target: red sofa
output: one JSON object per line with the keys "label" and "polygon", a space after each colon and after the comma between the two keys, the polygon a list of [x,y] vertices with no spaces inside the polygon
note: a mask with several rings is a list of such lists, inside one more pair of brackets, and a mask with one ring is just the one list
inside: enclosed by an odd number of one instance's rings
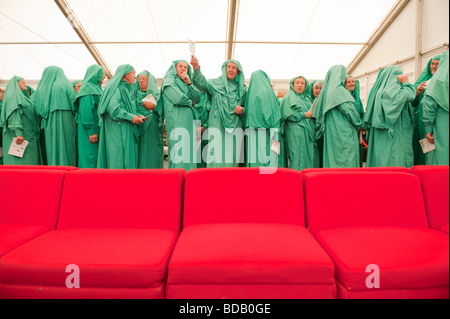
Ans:
{"label": "red sofa", "polygon": [[[304,172],[304,183],[307,223],[309,228],[322,246],[329,254],[335,264],[338,298],[449,298],[449,237],[428,227],[419,177],[412,174],[400,172],[325,172]],[[380,283],[380,287],[374,287],[366,281],[371,275],[378,276]],[[378,273],[368,271],[372,265],[378,266]]]}
{"label": "red sofa", "polygon": [[0,257],[13,249],[30,240],[56,227],[59,211],[59,207],[65,172],[61,170],[21,169],[19,170],[3,167],[0,174]]}
{"label": "red sofa", "polygon": [[449,166],[417,166],[412,168],[412,173],[416,175],[420,178],[428,221],[430,228],[438,230],[449,235]]}
{"label": "red sofa", "polygon": [[239,299],[336,298],[333,263],[306,228],[301,174],[297,171],[280,169],[274,175],[261,175],[258,169],[201,169],[188,172],[186,180],[183,228],[169,264],[166,294],[167,299]]}
{"label": "red sofa", "polygon": [[[80,170],[66,173],[57,228],[42,235],[5,254],[0,260],[0,298],[163,298],[169,258],[181,227],[181,215],[185,170]],[[75,265],[79,267],[80,288],[67,289],[66,278],[72,274],[65,271],[69,265]]]}

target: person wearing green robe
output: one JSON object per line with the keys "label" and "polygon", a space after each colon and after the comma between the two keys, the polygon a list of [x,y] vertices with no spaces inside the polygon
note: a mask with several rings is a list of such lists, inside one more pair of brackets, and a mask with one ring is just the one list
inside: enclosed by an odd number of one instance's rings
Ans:
{"label": "person wearing green robe", "polygon": [[271,85],[271,81],[268,75],[262,70],[258,70],[252,73],[250,80],[249,88],[246,95],[246,110],[245,125],[247,137],[247,142],[246,146],[247,150],[246,163],[246,167],[278,167],[278,158],[281,152],[280,141],[280,121],[281,117],[280,110],[280,102]]}
{"label": "person wearing green robe", "polygon": [[428,165],[449,165],[449,51],[446,51],[442,54],[439,68],[436,72],[429,84],[426,92],[421,104],[423,112],[423,116],[422,118],[425,130],[426,136],[430,143],[434,143],[436,148],[434,156],[434,161]]}
{"label": "person wearing green robe", "polygon": [[198,163],[198,168],[207,168],[207,164],[206,159],[203,155],[208,143],[207,138],[203,138],[204,135],[206,135],[205,130],[207,130],[209,121],[209,115],[211,103],[211,98],[209,94],[205,92],[200,91],[201,98],[200,103],[195,105],[195,107],[198,111],[200,119],[201,125],[201,134],[202,138],[201,143],[201,160],[199,164]]}
{"label": "person wearing green robe", "polygon": [[342,65],[334,65],[328,72],[324,82],[322,90],[314,108],[313,116],[316,120],[316,140],[323,136],[324,137],[323,158],[323,164],[324,168],[351,168],[360,166],[359,145],[358,131],[361,127],[361,119],[356,107],[356,102],[354,98],[345,86],[345,81],[347,77],[347,69]]}
{"label": "person wearing green robe", "polygon": [[76,166],[77,160],[75,111],[74,104],[76,98],[76,94],[71,83],[65,75],[62,69],[56,66],[51,66],[46,68],[35,92],[32,96],[32,100],[34,101],[37,113],[41,118],[41,126],[44,130],[47,164],[53,166]]}
{"label": "person wearing green robe", "polygon": [[138,125],[145,123],[145,117],[137,113],[135,101],[132,95],[132,87],[136,79],[136,73],[134,67],[128,64],[125,64],[118,67],[113,78],[109,81],[104,90],[101,97],[98,108],[98,113],[100,130],[97,168],[116,169],[138,169],[138,150],[139,130]]}
{"label": "person wearing green robe", "polygon": [[[315,80],[310,84],[311,90],[311,101],[313,101],[313,105],[314,107],[316,102],[317,104],[317,100],[319,96],[323,86],[323,81],[321,80]],[[323,136],[320,137],[320,138],[316,140],[318,150],[319,162],[319,167],[323,169]]]}
{"label": "person wearing green robe", "polygon": [[171,66],[166,73],[162,83],[161,89],[160,102],[163,108],[165,120],[168,145],[169,159],[169,168],[181,168],[187,171],[198,168],[200,154],[199,153],[200,145],[196,144],[200,139],[201,129],[199,113],[194,104],[200,103],[201,99],[199,90],[193,86],[192,80],[192,70],[186,61],[178,60],[173,62]]}
{"label": "person wearing green robe", "polygon": [[290,82],[290,88],[288,92],[283,98],[281,102],[281,126],[285,141],[289,162],[289,168],[300,171],[307,168],[315,168],[319,167],[319,155],[315,135],[315,127],[311,109],[312,105],[310,89],[309,83],[306,78],[302,76],[294,77]]}
{"label": "person wearing green robe", "polygon": [[[356,103],[356,107],[357,111],[360,115],[361,120],[363,120],[364,114],[365,112],[363,104],[361,100],[360,93],[360,84],[359,80],[349,75],[346,79],[345,84],[346,88],[347,88],[355,99]],[[362,168],[364,159],[363,158],[363,150],[364,148],[362,142],[360,144],[360,168],[361,166]],[[358,133],[360,137],[365,136],[365,132],[362,128]]]}
{"label": "person wearing green robe", "polygon": [[146,70],[138,74],[137,80],[134,85],[133,96],[135,100],[137,112],[148,118],[145,123],[139,126],[140,135],[138,149],[138,168],[143,169],[162,169],[164,166],[164,143],[163,139],[164,129],[161,111],[156,108],[156,104],[149,102],[143,102],[143,99],[151,94],[154,98],[156,102],[159,100],[160,94],[157,85],[157,80],[151,73]]}
{"label": "person wearing green robe", "polygon": [[[24,79],[15,75],[8,83],[0,116],[0,124],[3,128],[3,140],[5,148],[3,152],[4,165],[41,165],[41,157],[39,141],[40,128],[39,127],[39,119],[36,113],[34,105],[32,101],[28,96],[26,92],[27,87]],[[16,139],[16,144],[20,145],[26,141],[28,144],[24,152],[23,157],[20,157],[8,154],[9,148],[12,144],[15,137]]]}
{"label": "person wearing green robe", "polygon": [[415,98],[415,93],[414,86],[408,82],[408,77],[403,74],[403,70],[398,66],[389,66],[381,71],[370,93],[366,112],[363,121],[368,137],[368,142],[367,167],[389,167],[398,166],[410,168],[414,165],[414,157],[412,145],[414,128],[413,125],[413,111],[411,103]]}
{"label": "person wearing green robe", "polygon": [[415,83],[414,86],[416,90],[416,98],[412,104],[414,109],[414,135],[413,139],[414,161],[414,165],[424,165],[433,163],[434,159],[434,151],[424,154],[421,146],[419,141],[425,138],[426,133],[422,119],[423,113],[421,102],[426,92],[428,83],[436,72],[439,66],[441,58],[441,55],[437,55],[429,60],[427,65]]}
{"label": "person wearing green robe", "polygon": [[198,59],[193,55],[191,63],[194,69],[194,84],[202,91],[208,93],[211,97],[211,106],[209,116],[209,126],[207,136],[209,142],[207,149],[207,168],[222,167],[238,167],[244,164],[244,136],[245,104],[247,87],[245,83],[245,78],[242,66],[238,60],[229,60],[223,63],[221,69],[222,75],[215,79],[207,80],[202,73]]}
{"label": "person wearing green robe", "polygon": [[87,70],[75,102],[75,106],[77,110],[78,136],[78,168],[96,168],[97,166],[99,133],[100,134],[98,114],[97,111],[102,92],[101,84],[105,78],[103,67],[96,65],[92,65]]}

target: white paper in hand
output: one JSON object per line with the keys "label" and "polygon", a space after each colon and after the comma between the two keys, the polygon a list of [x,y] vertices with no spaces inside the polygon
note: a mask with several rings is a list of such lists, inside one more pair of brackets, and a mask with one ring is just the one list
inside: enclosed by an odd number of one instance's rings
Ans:
{"label": "white paper in hand", "polygon": [[20,145],[16,144],[17,137],[14,137],[9,150],[8,154],[14,156],[22,158],[24,154],[25,150],[29,143],[28,141],[24,140],[25,141],[21,144]]}
{"label": "white paper in hand", "polygon": [[151,93],[150,95],[149,95],[142,99],[142,102],[149,102],[156,105],[157,103],[155,99]]}
{"label": "white paper in hand", "polygon": [[189,48],[192,56],[195,56],[195,49],[196,43],[193,41],[189,39],[188,40]]}
{"label": "white paper in hand", "polygon": [[426,154],[430,152],[435,150],[436,148],[435,144],[430,143],[427,138],[426,138],[419,141],[420,143],[424,154]]}

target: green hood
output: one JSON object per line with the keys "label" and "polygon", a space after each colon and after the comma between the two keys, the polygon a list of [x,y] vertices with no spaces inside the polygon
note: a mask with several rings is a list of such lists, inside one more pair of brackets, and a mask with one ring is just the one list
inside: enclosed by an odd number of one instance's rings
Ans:
{"label": "green hood", "polygon": [[441,55],[438,55],[429,60],[429,61],[426,68],[423,71],[415,83],[415,85],[414,85],[416,89],[422,82],[425,82],[431,79],[433,76],[431,72],[431,64],[433,60],[441,60]]}
{"label": "green hood", "polygon": [[45,69],[42,76],[35,93],[31,96],[34,102],[37,114],[43,119],[42,127],[46,127],[46,122],[50,113],[57,110],[69,110],[74,112],[74,103],[77,93],[74,91],[72,83],[66,77],[62,69],[56,66],[50,66]]}
{"label": "green hood", "polygon": [[269,129],[278,127],[280,124],[280,118],[281,118],[279,106],[279,100],[274,91],[271,85],[271,80],[265,72],[259,70],[254,72],[251,76],[249,88],[246,97],[246,120],[245,127],[256,128],[254,129],[262,128]]}
{"label": "green hood", "polygon": [[18,84],[19,80],[20,81],[24,79],[15,75],[8,83],[6,87],[0,116],[0,127],[6,127],[9,116],[16,110],[22,107],[27,106],[32,106],[33,104],[32,100],[21,90]]}
{"label": "green hood", "polygon": [[439,67],[435,74],[431,80],[426,91],[425,96],[429,96],[433,98],[440,107],[449,112],[449,51],[445,51],[441,56]]}
{"label": "green hood", "polygon": [[103,67],[99,65],[91,65],[87,70],[77,97],[77,99],[84,96],[91,95],[102,95],[103,92],[100,83],[104,75]]}

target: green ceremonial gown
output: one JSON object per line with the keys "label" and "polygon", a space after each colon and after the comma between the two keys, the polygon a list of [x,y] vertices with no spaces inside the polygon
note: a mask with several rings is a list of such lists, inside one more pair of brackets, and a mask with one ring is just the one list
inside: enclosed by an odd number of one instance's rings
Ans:
{"label": "green ceremonial gown", "polygon": [[97,168],[98,150],[98,143],[91,143],[89,139],[90,136],[95,135],[99,136],[100,133],[98,115],[98,106],[102,92],[100,83],[104,75],[103,67],[97,65],[93,65],[88,68],[79,91],[75,104],[77,111],[78,133],[78,164],[79,168]]}
{"label": "green ceremonial gown", "polygon": [[100,131],[99,142],[99,148],[97,168],[122,169],[137,169],[138,165],[138,145],[139,131],[138,126],[132,123],[134,117],[137,113],[134,100],[132,97],[132,86],[122,79],[127,74],[135,70],[131,65],[126,64],[118,67],[114,76],[106,86],[99,103],[98,111]]}
{"label": "green ceremonial gown", "polygon": [[315,130],[314,119],[306,117],[305,113],[309,111],[312,105],[310,97],[310,89],[309,84],[305,77],[301,77],[305,80],[306,86],[304,92],[299,95],[294,89],[294,83],[299,77],[294,77],[290,83],[290,89],[281,102],[281,125],[289,160],[289,168],[298,170],[300,171],[307,168],[314,168],[319,167],[319,155],[315,135]]}
{"label": "green ceremonial gown", "polygon": [[[414,130],[413,141],[414,161],[414,165],[421,165],[432,164],[434,160],[434,151],[424,154],[421,146],[419,141],[425,138],[426,133],[423,121],[422,122],[423,112],[421,102],[425,95],[427,88],[425,91],[417,97],[415,99],[412,104],[414,112]],[[416,91],[418,87],[422,82],[426,82],[431,80],[433,76],[431,69],[431,64],[433,60],[440,60],[442,55],[438,55],[429,60],[428,64],[421,74],[417,80],[414,85]]]}
{"label": "green ceremonial gown", "polygon": [[37,114],[42,118],[41,125],[45,132],[45,141],[47,165],[72,166],[76,166],[77,159],[76,156],[76,131],[74,102],[76,98],[76,94],[71,83],[64,74],[62,69],[56,66],[52,66],[45,69],[41,80],[32,98],[35,103]]}
{"label": "green ceremonial gown", "polygon": [[440,65],[433,78],[430,82],[422,102],[423,116],[423,121],[425,130],[425,134],[433,133],[436,147],[434,157],[434,161],[429,165],[449,165],[449,51],[445,51],[442,55]]}
{"label": "green ceremonial gown", "polygon": [[345,86],[345,82],[347,75],[347,71],[345,67],[341,65],[336,65],[329,70],[325,79],[322,90],[314,108],[313,116],[316,120],[316,139],[324,136],[323,155],[323,164],[324,168],[351,168],[360,166],[360,157],[358,131],[361,127],[361,119],[356,107],[356,102],[354,98]]}
{"label": "green ceremonial gown", "polygon": [[144,92],[140,89],[138,81],[135,82],[133,95],[136,107],[138,113],[148,117],[147,121],[143,124],[139,126],[140,138],[139,136],[138,157],[138,168],[143,169],[162,169],[164,166],[164,143],[163,139],[164,129],[162,112],[156,107],[154,111],[147,110],[142,104],[142,99],[151,94],[152,94],[156,101],[158,101],[160,92],[158,91],[156,78],[146,70],[138,74],[138,80],[140,76],[148,76],[148,83],[146,91]]}
{"label": "green ceremonial gown", "polygon": [[[355,88],[353,92],[351,92],[352,95],[355,99],[356,105],[356,109],[358,113],[360,116],[361,121],[362,121],[365,113],[364,107],[362,101],[360,97],[360,84],[359,80],[355,79]],[[362,167],[363,163],[363,146],[361,142],[359,146],[360,154],[360,167]]]}
{"label": "green ceremonial gown", "polygon": [[[244,163],[244,124],[245,114],[237,115],[234,110],[238,106],[245,107],[245,97],[247,88],[245,84],[245,78],[241,64],[235,60],[228,60],[222,66],[222,75],[218,78],[207,81],[200,69],[194,70],[194,83],[200,90],[205,92],[211,96],[211,106],[209,114],[208,129],[206,136],[209,142],[206,149],[207,163],[207,168],[222,167],[238,167]],[[239,73],[235,80],[228,80],[226,73],[227,65],[232,62],[237,66]]]}
{"label": "green ceremonial gown", "polygon": [[[271,86],[271,80],[265,72],[259,70],[254,72],[251,76],[249,88],[246,97],[246,110],[245,125],[247,136],[247,146],[246,167],[278,167],[279,163],[278,158],[280,155],[281,148],[276,146],[280,144],[280,122],[281,116],[280,111],[279,100]],[[274,142],[276,147],[271,148]]]}
{"label": "green ceremonial gown", "polygon": [[[187,171],[198,168],[200,161],[200,145],[196,142],[200,140],[200,130],[201,126],[198,112],[193,103],[200,103],[201,99],[200,92],[192,85],[188,86],[177,74],[176,68],[177,64],[184,61],[179,60],[174,62],[167,72],[162,83],[160,99],[158,103],[162,103],[166,125],[166,129],[169,152],[169,168],[181,168]],[[188,63],[188,75],[192,82],[192,72]]]}
{"label": "green ceremonial gown", "polygon": [[[40,129],[39,126],[39,118],[36,113],[33,103],[26,93],[20,89],[18,83],[22,78],[14,76],[7,84],[2,110],[0,116],[0,124],[3,128],[3,143],[4,147],[3,152],[4,165],[38,165],[42,164],[39,140]],[[24,140],[30,142],[26,148],[22,158],[8,154],[9,148],[11,145],[14,137],[20,136],[24,137]]]}
{"label": "green ceremonial gown", "polygon": [[413,134],[413,111],[411,103],[415,97],[415,93],[414,86],[408,82],[400,84],[398,76],[403,74],[403,70],[398,66],[389,66],[380,72],[370,94],[366,112],[364,118],[364,126],[369,130],[368,135],[368,142],[367,167],[386,167],[399,166],[411,168],[414,164],[414,158],[412,146]]}

